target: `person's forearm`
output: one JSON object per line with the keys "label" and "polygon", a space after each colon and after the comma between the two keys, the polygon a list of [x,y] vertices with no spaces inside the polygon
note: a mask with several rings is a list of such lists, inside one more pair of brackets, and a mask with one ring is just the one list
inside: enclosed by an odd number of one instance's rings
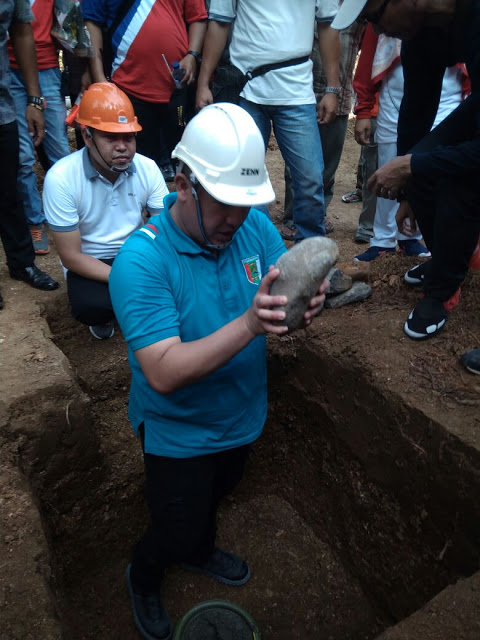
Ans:
{"label": "person's forearm", "polygon": [[319,50],[324,71],[328,86],[340,87],[339,72],[340,42],[338,31],[331,28],[329,23],[318,23],[318,34]]}
{"label": "person's forearm", "polygon": [[33,96],[41,96],[38,78],[37,63],[34,40],[31,25],[30,23],[12,23],[9,30],[9,33],[13,48],[15,57],[20,69],[26,90],[28,95]]}
{"label": "person's forearm", "polygon": [[111,267],[98,259],[83,253],[79,253],[71,256],[62,256],[62,253],[59,251],[60,258],[65,268],[85,278],[107,283],[111,269]]}
{"label": "person's forearm", "polygon": [[469,141],[464,142],[454,146],[446,146],[440,147],[431,151],[419,152],[413,151],[411,165],[412,169],[412,173],[416,176],[422,175],[436,178],[456,176],[460,178],[469,175],[473,176],[479,175],[480,169],[480,140],[476,138]]}
{"label": "person's forearm", "polygon": [[165,394],[171,393],[196,382],[206,377],[227,363],[254,339],[255,335],[248,327],[245,314],[244,314],[204,338],[190,342],[174,342],[161,356],[157,362],[150,362],[146,376],[151,386],[160,393]]}
{"label": "person's forearm", "polygon": [[219,22],[212,20],[209,21],[204,43],[202,59],[198,81],[198,86],[203,87],[208,86],[210,79],[213,74],[227,43],[230,27],[230,23]]}
{"label": "person's forearm", "polygon": [[94,82],[102,82],[106,81],[103,65],[103,35],[101,27],[96,23],[86,20],[85,24],[89,32],[94,50],[94,56],[90,60],[90,70],[93,83]]}
{"label": "person's forearm", "polygon": [[188,43],[189,50],[195,51],[199,53],[202,53],[204,43],[205,35],[207,31],[207,21],[203,21],[190,24],[188,29],[189,45]]}

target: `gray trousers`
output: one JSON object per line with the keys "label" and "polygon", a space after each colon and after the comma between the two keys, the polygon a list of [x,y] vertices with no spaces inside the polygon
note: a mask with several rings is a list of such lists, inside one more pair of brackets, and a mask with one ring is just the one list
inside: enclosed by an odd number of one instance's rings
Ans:
{"label": "gray trousers", "polygon": [[371,143],[361,147],[361,152],[357,170],[357,189],[361,190],[362,194],[362,210],[359,217],[359,222],[357,230],[357,235],[361,236],[366,240],[372,238],[374,234],[373,230],[375,217],[376,205],[376,195],[367,189],[367,184],[368,180],[378,168],[378,155],[377,144],[374,140],[377,122],[377,117],[371,117]]}

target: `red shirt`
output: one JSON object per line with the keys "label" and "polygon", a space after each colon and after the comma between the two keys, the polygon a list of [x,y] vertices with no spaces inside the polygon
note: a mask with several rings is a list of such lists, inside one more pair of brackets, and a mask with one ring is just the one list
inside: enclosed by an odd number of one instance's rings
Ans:
{"label": "red shirt", "polygon": [[133,16],[128,25],[123,21],[114,35],[114,72],[111,80],[129,94],[137,98],[148,102],[165,103],[169,101],[174,87],[174,83],[162,56],[164,54],[170,68],[174,61],[179,61],[188,53],[188,38],[187,25],[207,19],[204,0],[156,0],[146,18],[141,23],[140,12]]}
{"label": "red shirt", "polygon": [[[33,36],[34,38],[38,69],[40,71],[54,67],[58,67],[58,55],[57,46],[51,36],[51,31],[53,20],[53,10],[54,0],[31,0],[32,10],[35,18],[32,24]],[[9,41],[8,47],[10,66],[15,69],[19,68],[13,53],[13,49]]]}

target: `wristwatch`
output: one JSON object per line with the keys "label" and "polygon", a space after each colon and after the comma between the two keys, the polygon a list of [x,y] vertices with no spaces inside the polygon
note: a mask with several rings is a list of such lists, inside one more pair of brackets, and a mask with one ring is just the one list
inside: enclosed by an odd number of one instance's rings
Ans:
{"label": "wristwatch", "polygon": [[44,97],[32,96],[27,96],[27,104],[28,106],[32,106],[43,112],[46,106],[46,102]]}
{"label": "wristwatch", "polygon": [[325,93],[332,93],[338,96],[342,95],[341,94],[342,88],[339,86],[326,86],[325,91]]}
{"label": "wristwatch", "polygon": [[197,64],[199,64],[201,60],[201,56],[198,52],[191,50],[190,50],[186,53],[189,54],[195,58]]}

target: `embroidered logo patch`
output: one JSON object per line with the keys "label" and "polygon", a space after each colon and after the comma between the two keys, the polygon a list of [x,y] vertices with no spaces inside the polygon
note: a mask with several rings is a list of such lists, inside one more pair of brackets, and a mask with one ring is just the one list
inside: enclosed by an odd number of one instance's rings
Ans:
{"label": "embroidered logo patch", "polygon": [[248,281],[258,286],[262,278],[260,262],[259,255],[256,255],[242,260],[242,262]]}

